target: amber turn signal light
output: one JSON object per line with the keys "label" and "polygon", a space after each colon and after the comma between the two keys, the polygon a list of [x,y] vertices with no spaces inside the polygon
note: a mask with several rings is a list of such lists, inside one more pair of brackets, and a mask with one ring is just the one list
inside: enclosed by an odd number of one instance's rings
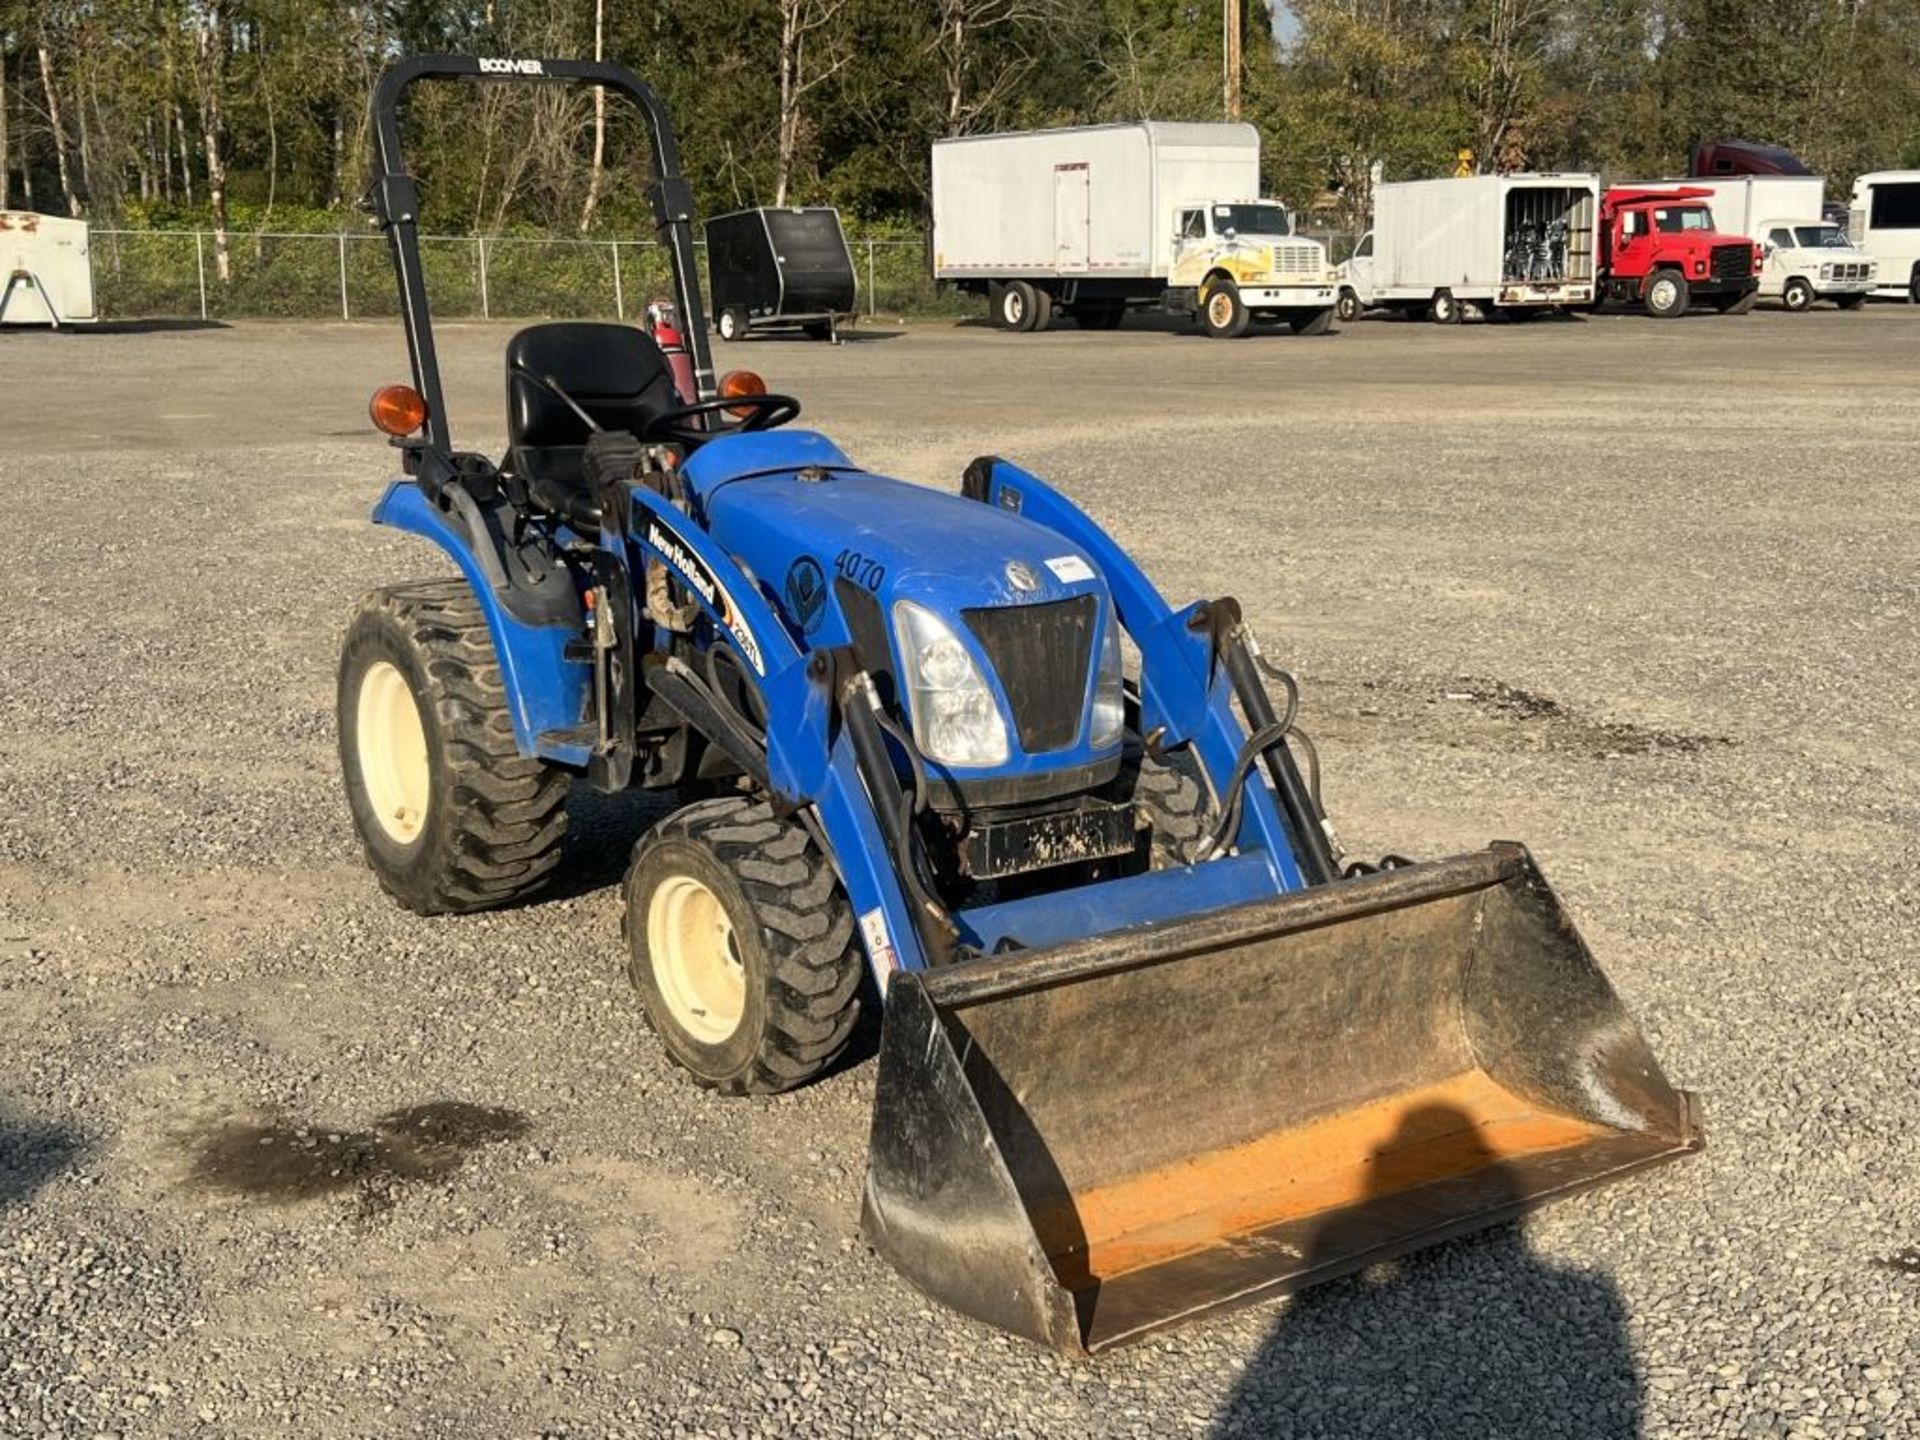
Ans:
{"label": "amber turn signal light", "polygon": [[[721,399],[734,399],[747,396],[760,396],[768,393],[766,383],[760,375],[750,370],[741,369],[728,372],[720,380],[718,390]],[[754,413],[754,407],[750,405],[728,407],[728,413],[738,418],[746,418]]]}
{"label": "amber turn signal light", "polygon": [[377,429],[395,438],[403,438],[421,429],[427,418],[427,406],[422,396],[411,386],[396,384],[382,387],[373,394],[369,408],[371,420]]}

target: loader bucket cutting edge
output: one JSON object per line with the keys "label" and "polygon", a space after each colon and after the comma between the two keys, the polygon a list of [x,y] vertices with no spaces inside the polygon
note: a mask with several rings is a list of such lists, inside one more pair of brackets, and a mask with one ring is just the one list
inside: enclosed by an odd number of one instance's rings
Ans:
{"label": "loader bucket cutting edge", "polygon": [[882,1039],[863,1227],[874,1246],[925,1292],[956,1309],[1069,1354],[1095,1352],[1202,1313],[1297,1289],[1516,1215],[1547,1201],[1701,1148],[1692,1097],[1674,1091],[1524,848],[1501,844],[1485,851],[1055,948],[894,977]]}

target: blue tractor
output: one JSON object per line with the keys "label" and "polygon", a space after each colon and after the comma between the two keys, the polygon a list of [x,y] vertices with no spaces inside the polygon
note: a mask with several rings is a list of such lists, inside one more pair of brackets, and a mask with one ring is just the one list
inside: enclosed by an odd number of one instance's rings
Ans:
{"label": "blue tractor", "polygon": [[[711,369],[691,238],[692,208],[667,115],[650,88],[619,64],[426,56],[394,65],[377,85],[375,211],[392,244],[414,377],[373,404],[404,465],[373,517],[439,546],[458,574],[375,591],[350,623],[339,674],[339,730],[347,793],[370,866],[396,902],[425,916],[523,901],[562,865],[569,788],[676,790],[685,802],[639,840],[625,883],[626,962],[642,1013],[668,1055],[701,1084],[734,1096],[802,1085],[843,1057],[864,1006],[883,1007],[863,1231],[926,1294],[1067,1354],[1099,1350],[1195,1315],[1341,1274],[1700,1146],[1691,1099],[1672,1088],[1524,848],[1510,844],[1431,863],[1343,864],[1325,817],[1291,679],[1267,665],[1232,599],[1171,607],[1122,548],[1054,487],[1011,462],[983,456],[948,495],[871,473],[798,420],[800,401]],[[679,393],[666,357],[642,330],[618,324],[538,323],[506,346],[507,450],[499,459],[455,447],[444,403],[417,240],[418,190],[402,162],[398,114],[409,85],[448,78],[602,86],[637,105],[651,130],[653,214],[673,268],[698,394]]]}

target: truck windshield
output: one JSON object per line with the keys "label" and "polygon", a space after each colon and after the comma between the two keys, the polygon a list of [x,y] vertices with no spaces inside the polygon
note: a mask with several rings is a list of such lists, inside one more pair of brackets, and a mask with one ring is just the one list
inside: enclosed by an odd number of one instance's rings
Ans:
{"label": "truck windshield", "polygon": [[1833,224],[1818,225],[1794,227],[1794,236],[1799,247],[1806,248],[1852,248],[1844,230]]}
{"label": "truck windshield", "polygon": [[1656,228],[1664,233],[1680,233],[1684,231],[1712,231],[1713,221],[1709,208],[1700,205],[1661,207],[1653,212]]}
{"label": "truck windshield", "polygon": [[1254,236],[1288,236],[1291,232],[1286,210],[1278,204],[1220,204],[1213,207],[1213,226],[1216,233],[1224,235],[1230,230],[1237,235]]}

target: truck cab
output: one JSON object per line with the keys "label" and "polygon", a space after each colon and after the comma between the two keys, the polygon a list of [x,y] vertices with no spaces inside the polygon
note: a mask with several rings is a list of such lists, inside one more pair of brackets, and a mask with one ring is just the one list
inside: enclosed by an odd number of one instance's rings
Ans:
{"label": "truck cab", "polygon": [[1757,294],[1762,257],[1760,248],[1749,238],[1719,233],[1707,202],[1712,192],[1690,187],[1656,189],[1617,187],[1607,190],[1603,199],[1601,299],[1640,306],[1655,317],[1672,318],[1685,314],[1697,300],[1723,313],[1748,310]]}
{"label": "truck cab", "polygon": [[1788,311],[1805,311],[1818,299],[1830,300],[1843,309],[1854,309],[1863,303],[1875,286],[1876,263],[1852,243],[1844,229],[1830,221],[1766,220],[1756,226],[1756,237],[1764,244],[1760,294],[1780,299]]}
{"label": "truck cab", "polygon": [[1223,275],[1232,281],[1239,303],[1255,317],[1307,307],[1316,314],[1330,314],[1334,301],[1334,278],[1322,243],[1296,235],[1291,215],[1278,199],[1250,200],[1191,200],[1175,205],[1171,217],[1172,254],[1167,287],[1178,294],[1190,293],[1203,314]]}

